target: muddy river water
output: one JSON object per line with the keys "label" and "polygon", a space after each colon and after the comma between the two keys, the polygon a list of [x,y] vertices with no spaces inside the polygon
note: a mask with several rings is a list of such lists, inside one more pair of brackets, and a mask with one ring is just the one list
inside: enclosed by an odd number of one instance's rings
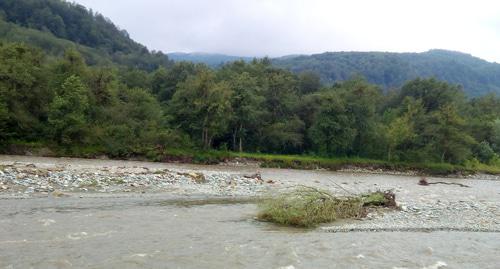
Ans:
{"label": "muddy river water", "polygon": [[[0,268],[288,268],[500,268],[500,221],[499,217],[500,185],[498,181],[454,179],[471,187],[443,186],[428,188],[416,186],[414,177],[383,175],[268,169],[245,167],[223,167],[187,166],[191,170],[226,170],[238,173],[260,171],[264,178],[271,178],[284,184],[301,183],[326,187],[340,185],[352,192],[376,189],[394,189],[403,204],[419,210],[404,212],[395,212],[352,223],[331,224],[311,230],[286,228],[255,221],[257,207],[252,199],[244,197],[217,197],[201,194],[188,195],[176,193],[72,193],[68,197],[58,198],[51,196],[0,196]],[[336,225],[358,225],[355,227],[393,227],[393,231],[384,230],[343,232],[332,230]],[[424,226],[430,223],[441,229],[417,232],[403,228]],[[31,159],[34,163],[57,162],[59,159]],[[177,167],[174,165],[140,163],[144,165]],[[88,162],[84,165],[97,165],[99,161]],[[137,165],[136,163],[118,162],[122,165]],[[108,161],[104,165],[118,165]]]}

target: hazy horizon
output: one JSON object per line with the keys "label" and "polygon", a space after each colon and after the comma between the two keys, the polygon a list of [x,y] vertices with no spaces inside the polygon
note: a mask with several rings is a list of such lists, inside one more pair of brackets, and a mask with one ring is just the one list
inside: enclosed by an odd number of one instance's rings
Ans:
{"label": "hazy horizon", "polygon": [[493,62],[500,62],[500,7],[500,3],[487,0],[479,0],[472,3],[465,3],[448,0],[436,2],[428,0],[407,2],[393,0],[371,1],[338,1],[316,0],[309,1],[261,0],[254,1],[232,0],[205,1],[201,0],[146,0],[142,1],[124,0],[118,6],[115,0],[77,0],[77,2],[111,19],[117,26],[128,31],[132,38],[154,50],[160,50],[166,53],[180,52],[189,53],[213,53],[246,57],[277,57],[289,55],[304,54],[308,55],[326,52],[347,51],[422,52],[434,49],[442,49],[463,52]]}

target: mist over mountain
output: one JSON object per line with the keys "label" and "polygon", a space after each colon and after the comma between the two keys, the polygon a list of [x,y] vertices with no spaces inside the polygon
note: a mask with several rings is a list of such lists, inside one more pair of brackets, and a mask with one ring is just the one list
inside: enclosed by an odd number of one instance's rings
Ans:
{"label": "mist over mountain", "polygon": [[187,61],[197,63],[203,63],[208,65],[212,67],[217,67],[221,65],[226,63],[240,60],[247,61],[251,61],[254,57],[247,57],[227,55],[223,54],[203,53],[190,53],[177,52],[173,53],[168,53],[167,55],[171,60],[176,61]]}

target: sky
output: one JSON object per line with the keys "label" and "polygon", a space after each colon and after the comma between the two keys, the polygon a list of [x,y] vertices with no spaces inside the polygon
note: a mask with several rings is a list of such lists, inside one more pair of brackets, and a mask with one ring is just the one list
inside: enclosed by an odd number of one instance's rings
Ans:
{"label": "sky", "polygon": [[275,57],[293,54],[312,54],[330,51],[366,51],[421,52],[431,49],[446,49],[464,52],[494,62],[500,62],[500,0],[348,0],[343,1],[333,0],[121,0],[75,0],[79,3],[110,18],[117,26],[128,31],[131,37],[151,49],[166,52],[197,52],[218,53],[241,56],[266,56]]}

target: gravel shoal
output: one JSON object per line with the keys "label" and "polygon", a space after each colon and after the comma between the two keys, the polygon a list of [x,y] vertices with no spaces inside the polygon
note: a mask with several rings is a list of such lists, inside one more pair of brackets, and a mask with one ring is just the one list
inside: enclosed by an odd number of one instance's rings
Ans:
{"label": "gravel shoal", "polygon": [[254,196],[268,191],[278,184],[273,181],[264,181],[258,173],[247,175],[216,171],[206,171],[202,172],[182,169],[165,169],[142,167],[96,167],[88,168],[74,167],[70,165],[52,165],[15,162],[8,164],[0,164],[0,193],[16,196],[28,196],[52,194],[62,196],[72,193],[145,193],[166,192],[178,194],[203,194],[217,196]]}
{"label": "gravel shoal", "polygon": [[427,232],[436,231],[457,231],[500,232],[500,181],[492,177],[487,179],[465,178],[428,178],[429,182],[453,182],[469,186],[447,185],[442,184],[427,186],[418,186],[419,176],[371,174],[364,173],[290,170],[284,169],[262,169],[254,166],[248,167],[195,166],[136,162],[69,159],[0,156],[0,196],[4,199],[42,197],[85,197],[89,195],[109,197],[115,195],[125,196],[142,195],[180,195],[188,199],[201,196],[208,197],[254,197],[300,184],[327,189],[338,194],[352,193],[359,194],[377,190],[393,190],[400,210],[373,210],[363,219],[334,222],[319,228],[326,232],[417,231]]}

